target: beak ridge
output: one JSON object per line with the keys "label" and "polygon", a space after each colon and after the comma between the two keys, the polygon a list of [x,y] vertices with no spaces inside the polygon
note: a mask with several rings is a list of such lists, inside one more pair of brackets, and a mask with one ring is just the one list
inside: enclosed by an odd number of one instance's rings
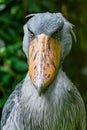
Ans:
{"label": "beak ridge", "polygon": [[60,64],[60,60],[61,48],[60,43],[56,40],[44,34],[40,34],[42,35],[39,35],[32,41],[31,42],[29,50],[29,74],[32,81],[37,90],[39,95],[45,91],[49,85],[53,80],[54,79],[57,72],[58,68]]}

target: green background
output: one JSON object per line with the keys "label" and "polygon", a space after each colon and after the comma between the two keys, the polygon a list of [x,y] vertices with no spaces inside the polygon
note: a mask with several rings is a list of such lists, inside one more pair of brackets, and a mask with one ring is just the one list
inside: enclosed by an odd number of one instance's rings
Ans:
{"label": "green background", "polygon": [[70,53],[67,57],[64,62],[63,69],[71,80],[77,87],[80,92],[83,99],[85,103],[86,109],[87,111],[87,39],[87,0],[69,0],[63,1],[65,0],[0,0],[0,115],[2,110],[3,106],[11,92],[13,91],[17,83],[21,81],[25,76],[27,72],[28,69],[27,62],[26,58],[22,50],[23,30],[23,26],[26,22],[27,20],[25,16],[32,13],[45,12],[62,12],[65,17],[73,24],[75,25],[74,28],[75,33],[77,38],[77,43],[73,43],[73,45],[72,49]]}

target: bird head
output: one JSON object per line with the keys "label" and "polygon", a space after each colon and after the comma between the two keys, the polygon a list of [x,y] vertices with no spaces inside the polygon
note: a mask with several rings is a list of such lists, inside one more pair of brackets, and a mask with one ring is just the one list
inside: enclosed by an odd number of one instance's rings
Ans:
{"label": "bird head", "polygon": [[75,38],[75,36],[72,30],[72,24],[67,21],[63,16],[61,13],[52,13],[46,12],[48,13],[41,13],[29,15],[27,16],[30,17],[30,18],[26,24],[24,26],[24,32],[23,45],[23,49],[27,57],[29,65],[29,75],[32,82],[35,87],[40,95],[43,91],[44,93],[53,81],[58,73],[58,71],[64,59],[68,54],[70,51],[72,44],[72,34]]}

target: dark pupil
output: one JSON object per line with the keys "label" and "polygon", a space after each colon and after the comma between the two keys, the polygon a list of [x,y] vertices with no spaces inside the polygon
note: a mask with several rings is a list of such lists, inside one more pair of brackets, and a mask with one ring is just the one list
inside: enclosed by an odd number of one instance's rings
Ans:
{"label": "dark pupil", "polygon": [[32,31],[28,31],[30,32],[30,40],[33,40],[35,36],[33,32]]}
{"label": "dark pupil", "polygon": [[58,30],[54,32],[52,36],[52,37],[57,38],[58,38],[58,32],[59,34]]}
{"label": "dark pupil", "polygon": [[34,36],[34,34],[33,33],[30,34],[31,36],[32,39]]}

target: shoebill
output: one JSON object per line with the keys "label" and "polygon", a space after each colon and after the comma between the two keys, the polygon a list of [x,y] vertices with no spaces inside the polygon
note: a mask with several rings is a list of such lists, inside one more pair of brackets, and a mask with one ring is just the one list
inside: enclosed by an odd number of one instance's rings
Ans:
{"label": "shoebill", "polygon": [[65,58],[69,53],[71,49],[72,45],[72,37],[75,38],[75,35],[72,29],[73,25],[66,20],[61,13],[52,13],[46,12],[48,13],[39,13],[26,16],[30,19],[28,21],[24,26],[24,27],[23,49],[26,55],[28,61],[29,69],[29,70],[25,78],[22,82],[18,84],[16,88],[7,101],[4,107],[2,114],[1,126],[1,130],[86,130],[86,116],[84,103],[80,95],[80,94],[75,86],[68,78],[65,73],[62,69],[62,65]]}

